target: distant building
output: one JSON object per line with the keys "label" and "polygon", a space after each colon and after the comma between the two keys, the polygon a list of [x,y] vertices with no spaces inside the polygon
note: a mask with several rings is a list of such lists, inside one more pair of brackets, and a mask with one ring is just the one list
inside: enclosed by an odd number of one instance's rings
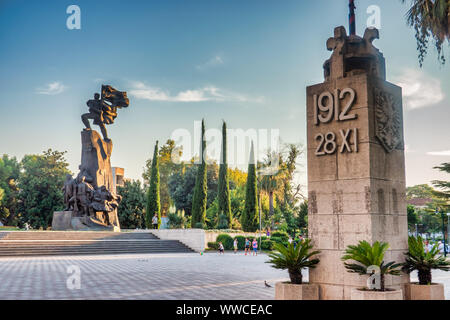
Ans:
{"label": "distant building", "polygon": [[407,204],[410,205],[414,206],[417,209],[423,209],[427,208],[428,204],[432,202],[432,199],[430,198],[414,198],[407,200]]}
{"label": "distant building", "polygon": [[116,189],[116,187],[119,186],[124,186],[126,180],[124,176],[124,168],[116,167],[112,167],[113,183],[113,187],[115,191]]}

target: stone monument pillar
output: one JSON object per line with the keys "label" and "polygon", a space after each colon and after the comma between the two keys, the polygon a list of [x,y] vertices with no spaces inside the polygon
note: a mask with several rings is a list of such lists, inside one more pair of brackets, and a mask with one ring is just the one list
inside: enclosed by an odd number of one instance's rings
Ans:
{"label": "stone monument pillar", "polygon": [[[360,240],[389,242],[390,248],[385,257],[385,261],[403,262],[403,254],[407,249],[407,218],[405,188],[405,171],[401,88],[386,81],[385,62],[383,55],[372,43],[378,36],[378,29],[366,29],[363,39],[356,35],[348,36],[344,27],[336,27],[333,37],[327,40],[327,49],[333,52],[330,59],[324,63],[325,82],[307,87],[307,113],[309,228],[309,235],[316,249],[321,250],[319,266],[310,270],[309,281],[320,285],[320,299],[349,299],[352,287],[366,287],[367,277],[347,272],[341,259],[347,245],[356,245]],[[386,287],[400,287],[410,279],[407,275],[387,276]]]}

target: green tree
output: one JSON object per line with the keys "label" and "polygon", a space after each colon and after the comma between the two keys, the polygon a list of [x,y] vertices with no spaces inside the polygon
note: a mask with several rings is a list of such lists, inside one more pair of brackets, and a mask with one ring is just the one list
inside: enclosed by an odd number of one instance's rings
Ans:
{"label": "green tree", "polygon": [[22,159],[21,164],[23,171],[20,176],[18,184],[19,188],[19,218],[22,225],[26,222],[36,229],[41,227],[45,229],[51,225],[52,216],[54,211],[60,211],[63,207],[63,194],[62,189],[66,175],[70,173],[68,169],[68,164],[64,156],[65,152],[54,151],[50,148],[41,155],[27,155]]}
{"label": "green tree", "polygon": [[[450,199],[450,181],[436,180],[435,180],[431,183],[439,190],[434,190],[434,192],[433,192],[435,196],[441,199],[446,203],[445,207],[449,207],[448,202]],[[443,163],[439,166],[433,167],[443,172],[450,173],[450,163]]]}
{"label": "green tree", "polygon": [[433,196],[434,189],[430,186],[427,184],[420,184],[422,185],[417,185],[409,187],[407,187],[406,192],[406,196],[408,200],[416,198],[426,198],[424,199],[430,198],[430,200]]}
{"label": "green tree", "polygon": [[[169,185],[169,181],[172,175],[176,173],[180,170],[181,165],[176,161],[172,161],[175,159],[179,159],[182,154],[182,149],[176,146],[174,140],[168,139],[165,144],[160,148],[159,153],[159,159],[160,185],[160,192],[161,214],[163,216],[167,216],[169,208],[173,203],[173,200],[170,195]],[[149,185],[151,175],[152,159],[148,159],[145,166],[143,175],[144,182]]]}
{"label": "green tree", "polygon": [[10,157],[7,155],[3,155],[0,159],[0,187],[3,191],[3,200],[0,204],[0,221],[5,225],[16,225],[18,221],[17,216],[18,198],[19,190],[17,185],[19,178],[21,169],[20,164],[15,157]]}
{"label": "green tree", "polygon": [[[439,61],[443,64],[445,64],[445,59],[443,47],[446,41],[450,41],[450,1],[446,0],[411,0],[411,6],[407,14],[407,23],[414,28],[420,66],[422,66],[425,58],[427,54],[429,42],[432,42],[437,50]],[[402,0],[403,4],[406,0]]]}
{"label": "green tree", "polygon": [[414,206],[412,205],[408,205],[407,208],[407,218],[408,224],[409,226],[413,226],[418,223],[419,219],[419,217],[416,211]]}
{"label": "green tree", "polygon": [[192,217],[191,226],[196,229],[201,224],[203,228],[205,223],[207,204],[207,175],[206,152],[205,127],[204,120],[202,120],[201,131],[201,138],[200,159],[201,163],[197,170],[197,174],[194,191],[192,203]]}
{"label": "green tree", "polygon": [[152,218],[156,213],[158,217],[158,229],[161,224],[161,216],[160,193],[160,181],[159,168],[158,145],[158,141],[156,141],[152,163],[151,171],[150,184],[148,191],[147,197],[146,214],[147,219],[146,220],[146,224],[149,229],[152,224]]}
{"label": "green tree", "polygon": [[[228,175],[227,152],[227,139],[226,124],[227,123],[223,122],[222,131],[222,150],[220,166],[219,174],[218,187],[218,215],[225,215],[227,223],[227,227],[231,226],[232,219],[230,199],[229,177]],[[222,226],[226,224],[222,222]]]}
{"label": "green tree", "polygon": [[146,198],[145,189],[141,186],[141,182],[138,180],[131,181],[125,181],[124,186],[117,186],[117,192],[122,198],[118,208],[118,215],[120,223],[121,228],[126,229],[145,228],[145,221],[144,210],[146,203]]}
{"label": "green tree", "polygon": [[258,216],[258,210],[257,187],[257,181],[255,159],[253,142],[252,141],[249,163],[248,168],[248,172],[246,188],[246,193],[245,206],[244,211],[241,216],[241,224],[244,231],[249,232],[253,232],[257,230],[259,217]]}

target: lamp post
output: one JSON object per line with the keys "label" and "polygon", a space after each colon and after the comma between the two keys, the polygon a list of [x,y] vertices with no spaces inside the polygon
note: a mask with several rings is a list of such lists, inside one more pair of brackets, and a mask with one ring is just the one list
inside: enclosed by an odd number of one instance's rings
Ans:
{"label": "lamp post", "polygon": [[[444,253],[444,257],[446,257],[447,253],[446,243],[445,234],[445,214],[442,210],[441,214],[442,222],[442,229],[443,239]],[[436,208],[436,213],[440,212],[439,211],[439,208]]]}

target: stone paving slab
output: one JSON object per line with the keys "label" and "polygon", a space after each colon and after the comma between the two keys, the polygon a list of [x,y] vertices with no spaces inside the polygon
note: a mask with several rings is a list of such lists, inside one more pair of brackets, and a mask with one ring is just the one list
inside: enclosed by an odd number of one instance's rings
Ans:
{"label": "stone paving slab", "polygon": [[[124,255],[81,256],[36,257],[0,258],[0,299],[165,299],[204,299],[208,300],[237,299],[274,299],[274,288],[265,288],[264,279],[273,286],[276,281],[287,281],[287,275],[285,271],[275,269],[265,263],[267,256],[263,254],[256,257],[230,253],[220,256],[216,253],[184,254],[146,254]],[[71,265],[80,270],[80,289],[69,289],[66,282],[74,277],[68,270]]]}

